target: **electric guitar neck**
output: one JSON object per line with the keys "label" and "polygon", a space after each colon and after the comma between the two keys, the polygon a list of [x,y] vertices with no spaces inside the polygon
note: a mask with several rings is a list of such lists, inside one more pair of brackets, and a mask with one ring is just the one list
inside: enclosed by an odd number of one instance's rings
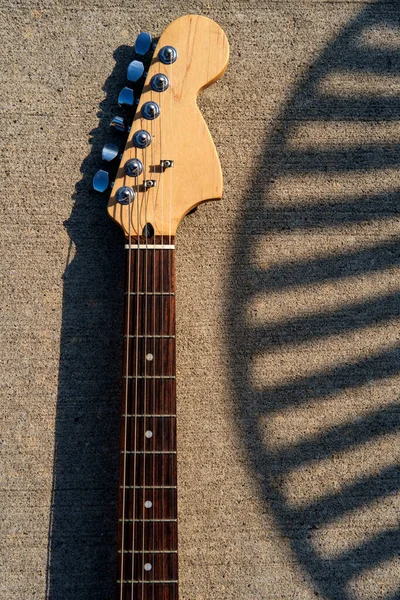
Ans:
{"label": "electric guitar neck", "polygon": [[120,598],[178,599],[177,487],[176,436],[175,325],[174,238],[163,240],[156,237],[151,242],[127,245],[126,254],[125,331],[121,422],[118,543],[118,590]]}
{"label": "electric guitar neck", "polygon": [[122,154],[117,142],[107,143],[101,155],[109,168],[97,171],[92,184],[97,191],[104,192],[110,187],[112,165],[118,162],[108,206],[109,216],[119,224],[125,234],[126,271],[120,454],[117,583],[116,598],[120,600],[178,600],[178,566],[175,329],[175,239],[178,223],[203,201],[220,199],[222,195],[222,174],[215,146],[196,102],[199,91],[217,80],[228,65],[229,47],[225,34],[215,22],[203,16],[189,15],[178,19],[168,26],[156,43],[148,33],[141,33],[135,43],[135,55],[128,68],[128,82],[119,95],[119,104],[126,114],[113,118],[111,126],[126,137]]}

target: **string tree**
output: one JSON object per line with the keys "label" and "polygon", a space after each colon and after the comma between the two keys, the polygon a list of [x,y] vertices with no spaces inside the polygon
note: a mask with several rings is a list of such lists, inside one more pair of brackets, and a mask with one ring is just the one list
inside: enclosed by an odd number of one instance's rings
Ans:
{"label": "string tree", "polygon": [[174,162],[175,161],[167,159],[169,160],[161,160],[160,163],[161,170],[164,171],[165,169],[174,167]]}
{"label": "string tree", "polygon": [[146,179],[143,184],[145,189],[148,189],[156,187],[157,183],[157,181],[153,179]]}

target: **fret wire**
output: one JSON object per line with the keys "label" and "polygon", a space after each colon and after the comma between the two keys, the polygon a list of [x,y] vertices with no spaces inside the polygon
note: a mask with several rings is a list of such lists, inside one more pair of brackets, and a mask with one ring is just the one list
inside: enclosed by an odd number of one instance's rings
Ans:
{"label": "fret wire", "polygon": [[176,550],[122,550],[124,551],[118,550],[118,553],[129,554],[133,553],[136,554],[176,554],[179,552]]}
{"label": "fret wire", "polygon": [[119,452],[122,454],[126,453],[127,454],[158,454],[156,455],[165,454],[170,454],[175,455],[178,453],[175,451],[139,451],[133,450],[131,451],[127,450],[125,451],[123,450]]}
{"label": "fret wire", "polygon": [[174,584],[178,584],[178,580],[137,580],[125,579],[123,580],[117,580],[117,583],[133,583],[137,584],[150,583],[159,583],[166,584],[164,583]]}
{"label": "fret wire", "polygon": [[127,486],[120,486],[120,489],[173,489],[173,490],[177,489],[177,486],[134,486],[136,485],[129,486],[125,485]]}
{"label": "fret wire", "polygon": [[139,375],[135,375],[127,376],[125,375],[121,378],[126,379],[147,379],[175,379],[175,376],[153,376]]}
{"label": "fret wire", "polygon": [[134,296],[175,296],[175,293],[171,292],[125,292],[124,296],[125,295]]}
{"label": "fret wire", "polygon": [[154,418],[152,417],[158,418],[162,418],[167,417],[172,418],[176,418],[176,414],[147,414],[149,413],[143,414],[136,414],[132,413],[134,414],[122,414],[121,416],[122,418],[127,417],[133,418],[134,417],[149,417]]}
{"label": "fret wire", "polygon": [[174,250],[176,245],[172,244],[149,244],[145,243],[147,244],[125,244],[125,249],[133,249],[135,250],[140,249],[147,250],[151,249],[156,250]]}
{"label": "fret wire", "polygon": [[157,335],[137,334],[128,334],[130,335],[125,335],[122,337],[127,338],[133,338],[152,339],[175,339],[175,335]]}
{"label": "fret wire", "polygon": [[119,519],[120,522],[127,522],[131,523],[136,522],[150,522],[148,523],[156,522],[177,522],[177,519],[131,519],[126,518],[122,519]]}

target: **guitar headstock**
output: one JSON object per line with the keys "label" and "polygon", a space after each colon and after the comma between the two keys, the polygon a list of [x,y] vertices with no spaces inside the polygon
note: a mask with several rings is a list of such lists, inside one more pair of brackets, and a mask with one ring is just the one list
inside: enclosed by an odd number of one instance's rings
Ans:
{"label": "guitar headstock", "polygon": [[[229,45],[223,30],[212,20],[202,16],[188,15],[177,19],[169,25],[155,45],[149,34],[141,33],[135,43],[136,59],[131,62],[128,69],[128,80],[143,88],[130,127],[124,118],[116,117],[111,124],[118,131],[129,132],[108,204],[108,213],[122,228],[127,237],[141,235],[175,235],[178,224],[184,216],[202,202],[222,198],[222,175],[218,156],[209,131],[196,103],[198,92],[219,79],[228,65]],[[130,108],[135,106],[134,92],[130,85],[122,89],[118,104]],[[103,160],[114,160],[120,156],[118,145],[108,143],[103,150]],[[94,188],[104,192],[108,185],[108,174],[102,170],[95,175]]]}

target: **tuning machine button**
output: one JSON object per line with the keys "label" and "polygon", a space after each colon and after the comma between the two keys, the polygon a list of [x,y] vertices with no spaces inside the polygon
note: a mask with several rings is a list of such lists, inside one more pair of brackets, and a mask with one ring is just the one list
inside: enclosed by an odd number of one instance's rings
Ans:
{"label": "tuning machine button", "polygon": [[127,205],[133,202],[135,196],[135,192],[134,191],[131,187],[127,186],[123,186],[117,190],[115,195],[117,202],[123,205]]}
{"label": "tuning machine button", "polygon": [[125,163],[124,168],[126,175],[132,177],[138,177],[143,171],[143,166],[142,162],[138,159],[137,158],[134,158],[130,159]]}
{"label": "tuning machine button", "polygon": [[138,130],[133,136],[133,143],[135,147],[143,149],[149,146],[151,142],[151,137],[150,133],[144,130]]}
{"label": "tuning machine button", "polygon": [[170,46],[164,46],[159,52],[158,56],[160,61],[164,64],[170,64],[174,63],[177,59],[178,53],[177,55],[177,51],[174,47]]}
{"label": "tuning machine button", "polygon": [[108,172],[103,170],[98,170],[93,179],[93,187],[95,191],[102,192],[106,191],[106,190],[109,186],[109,174]]}
{"label": "tuning machine button", "polygon": [[129,64],[127,72],[127,78],[129,81],[136,82],[141,78],[144,72],[144,65],[141,61],[134,60]]}
{"label": "tuning machine button", "polygon": [[102,159],[109,162],[113,161],[114,159],[118,157],[119,153],[119,149],[117,145],[113,143],[109,143],[105,144],[102,150]]}
{"label": "tuning machine button", "polygon": [[115,116],[112,120],[110,124],[111,128],[112,128],[120,133],[125,133],[129,130],[126,125],[124,118],[119,116]]}
{"label": "tuning machine button", "polygon": [[152,36],[147,32],[141,32],[138,36],[135,43],[135,50],[136,54],[140,55],[144,55],[150,50],[152,42]]}
{"label": "tuning machine button", "polygon": [[166,90],[169,86],[169,80],[167,76],[164,74],[161,73],[154,75],[151,79],[150,83],[152,90],[158,92],[162,92]]}
{"label": "tuning machine button", "polygon": [[119,94],[118,99],[118,103],[120,107],[122,106],[126,106],[130,107],[134,105],[134,93],[132,89],[128,87],[124,87]]}

